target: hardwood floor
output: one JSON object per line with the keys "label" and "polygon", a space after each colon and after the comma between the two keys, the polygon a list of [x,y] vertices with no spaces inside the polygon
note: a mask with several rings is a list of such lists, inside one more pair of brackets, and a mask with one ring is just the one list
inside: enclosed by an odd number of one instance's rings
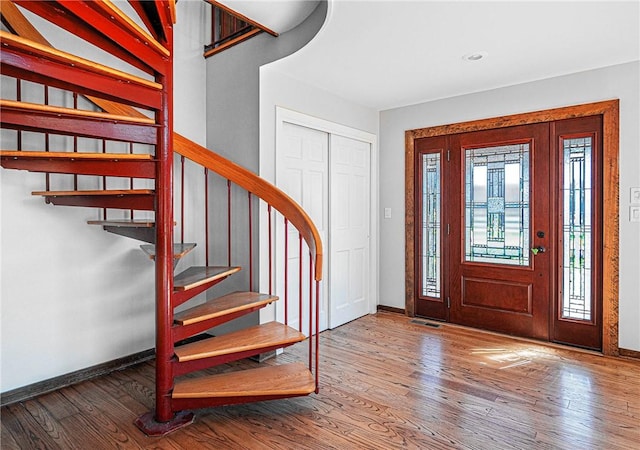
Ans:
{"label": "hardwood floor", "polygon": [[[640,361],[608,357],[446,325],[436,328],[414,323],[405,316],[382,311],[321,334],[321,392],[307,397],[217,408],[198,410],[195,423],[164,438],[147,438],[132,424],[135,418],[153,406],[153,363],[147,363],[2,408],[2,449],[110,449],[114,448],[173,449],[379,449],[409,448],[432,449],[466,448],[479,449],[640,449]],[[306,341],[286,349],[282,355],[261,364],[293,361],[306,355]],[[254,366],[259,363],[247,360],[215,369],[227,371],[234,366]]]}

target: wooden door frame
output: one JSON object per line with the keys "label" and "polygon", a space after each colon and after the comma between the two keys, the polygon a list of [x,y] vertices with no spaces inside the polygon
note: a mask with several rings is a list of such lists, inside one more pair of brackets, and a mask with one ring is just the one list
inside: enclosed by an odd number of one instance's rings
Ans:
{"label": "wooden door frame", "polygon": [[605,101],[479,120],[410,130],[405,131],[405,298],[405,310],[407,315],[411,317],[415,316],[415,277],[415,139],[523,125],[596,115],[603,115],[603,153],[602,162],[603,176],[602,281],[603,322],[602,327],[602,354],[613,356],[619,356],[618,337],[619,311],[618,307],[619,299],[619,99]]}

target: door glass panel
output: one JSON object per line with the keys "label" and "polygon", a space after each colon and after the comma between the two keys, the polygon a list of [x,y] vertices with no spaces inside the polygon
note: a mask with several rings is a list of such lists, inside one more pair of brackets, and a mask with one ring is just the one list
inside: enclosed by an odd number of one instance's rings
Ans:
{"label": "door glass panel", "polygon": [[465,261],[528,266],[529,260],[529,143],[506,145],[465,150]]}
{"label": "door glass panel", "polygon": [[440,242],[441,220],[440,157],[439,153],[422,154],[422,197],[421,240],[421,296],[440,298],[441,284],[440,268],[441,254]]}
{"label": "door glass panel", "polygon": [[563,140],[563,184],[562,188],[563,208],[562,238],[563,242],[562,293],[562,318],[590,321],[592,312],[591,303],[591,246],[592,238],[591,215],[591,195],[592,191],[591,180],[591,161],[592,141],[591,137]]}

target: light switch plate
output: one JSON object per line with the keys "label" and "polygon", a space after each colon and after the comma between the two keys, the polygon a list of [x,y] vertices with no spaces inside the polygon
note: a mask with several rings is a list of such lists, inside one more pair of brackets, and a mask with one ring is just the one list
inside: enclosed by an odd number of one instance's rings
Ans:
{"label": "light switch plate", "polygon": [[385,208],[384,209],[384,218],[386,219],[390,219],[392,217],[392,213],[391,208],[387,207]]}
{"label": "light switch plate", "polygon": [[640,205],[640,187],[634,187],[630,188],[630,203],[633,205]]}
{"label": "light switch plate", "polygon": [[640,206],[630,206],[629,211],[629,221],[632,222],[640,222]]}

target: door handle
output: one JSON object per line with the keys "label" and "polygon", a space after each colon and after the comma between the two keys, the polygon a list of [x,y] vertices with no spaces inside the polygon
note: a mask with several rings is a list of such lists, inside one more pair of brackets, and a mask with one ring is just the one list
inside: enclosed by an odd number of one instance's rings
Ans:
{"label": "door handle", "polygon": [[531,252],[535,255],[537,255],[539,253],[545,253],[546,250],[545,247],[540,245],[541,246],[539,246],[532,248],[531,247]]}

